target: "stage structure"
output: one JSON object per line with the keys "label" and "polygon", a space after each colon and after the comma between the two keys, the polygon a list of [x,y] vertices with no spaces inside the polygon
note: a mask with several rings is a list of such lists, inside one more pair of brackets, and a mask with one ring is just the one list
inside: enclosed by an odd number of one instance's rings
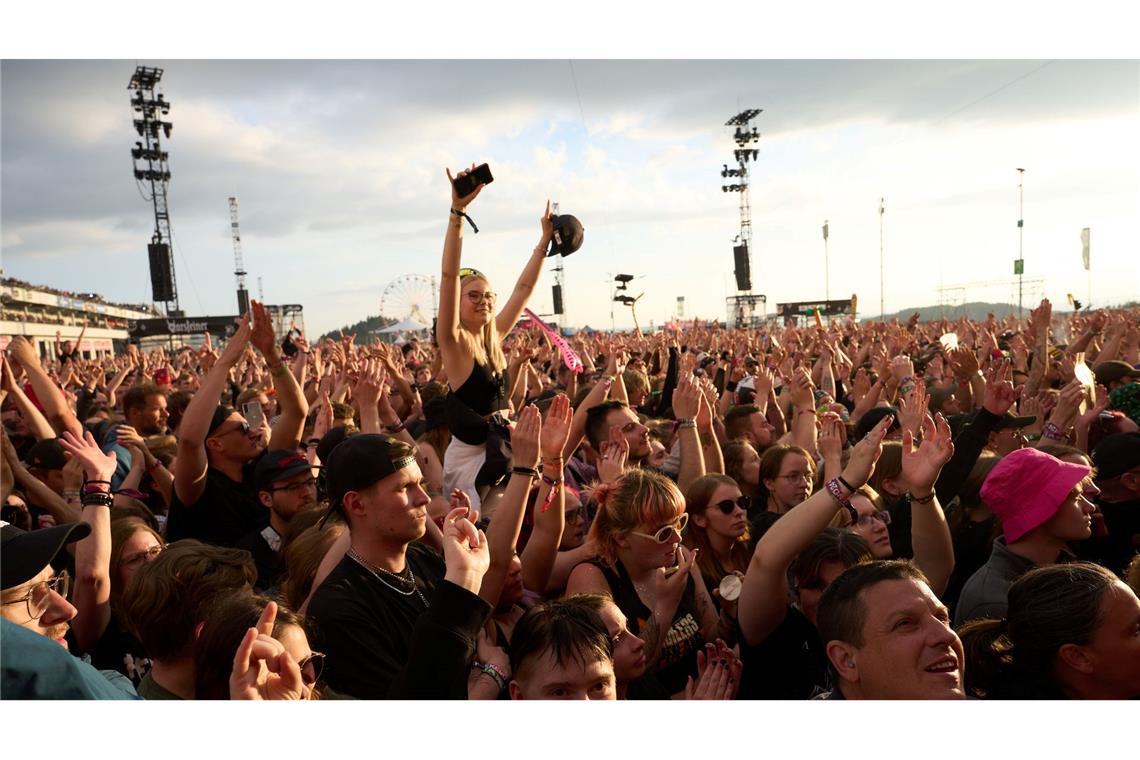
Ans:
{"label": "stage structure", "polygon": [[232,236],[235,264],[235,272],[238,313],[243,314],[249,312],[249,294],[245,284],[245,277],[247,273],[244,267],[238,216],[238,203],[237,198],[232,196],[228,198],[229,204]]}
{"label": "stage structure", "polygon": [[183,316],[179,303],[172,246],[167,190],[171,174],[167,163],[168,153],[162,149],[162,137],[170,138],[173,123],[160,117],[169,114],[171,103],[155,92],[162,79],[163,69],[138,65],[128,84],[128,90],[132,91],[131,107],[138,116],[132,122],[139,139],[131,150],[134,177],[140,186],[140,191],[153,206],[155,224],[148,250],[153,302],[164,304],[163,312],[169,317],[178,318]]}
{"label": "stage structure", "polygon": [[722,185],[722,192],[740,193],[740,221],[739,234],[734,241],[734,273],[738,294],[726,299],[729,323],[736,327],[744,327],[756,325],[764,318],[756,316],[756,307],[761,306],[766,313],[766,295],[753,293],[750,266],[752,231],[748,163],[758,160],[759,150],[748,146],[758,142],[761,133],[750,123],[761,113],[763,109],[747,109],[729,119],[724,126],[734,127],[733,138],[736,147],[733,152],[734,169],[726,163],[722,165],[721,178],[731,183]]}

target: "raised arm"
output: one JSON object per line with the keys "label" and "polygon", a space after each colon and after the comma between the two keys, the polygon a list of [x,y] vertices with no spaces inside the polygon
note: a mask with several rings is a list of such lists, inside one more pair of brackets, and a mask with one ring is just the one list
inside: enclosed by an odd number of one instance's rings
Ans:
{"label": "raised arm", "polygon": [[[511,435],[513,469],[504,494],[487,529],[487,537],[490,553],[490,565],[482,580],[479,595],[492,606],[497,605],[503,584],[513,559],[525,512],[527,500],[539,460],[539,444],[542,422],[538,408],[530,404],[522,409]],[[453,509],[470,503],[457,489],[451,496]]]}
{"label": "raised arm", "polygon": [[915,564],[923,570],[930,582],[931,589],[938,595],[944,592],[954,567],[954,554],[952,540],[942,507],[938,502],[934,486],[942,468],[951,458],[954,449],[949,425],[939,412],[936,422],[926,415],[922,424],[923,440],[919,448],[914,447],[914,434],[909,430],[904,430],[902,445],[902,472],[911,489],[912,541]]}
{"label": "raised arm", "polygon": [[680,468],[678,478],[678,486],[684,493],[692,482],[706,474],[697,419],[702,399],[702,394],[691,373],[683,373],[673,394],[673,408],[675,417],[679,422],[677,434],[680,445]]}
{"label": "raised arm", "polygon": [[[757,645],[767,638],[780,624],[786,615],[788,594],[787,571],[796,556],[810,545],[817,535],[825,529],[842,505],[825,489],[814,494],[773,524],[757,544],[743,582],[743,587],[738,602],[738,619],[745,641],[751,645]],[[886,416],[853,448],[842,478],[853,488],[857,489],[869,479],[881,450],[881,442],[894,417]],[[851,491],[844,495],[849,499]]]}
{"label": "raised arm", "polygon": [[[444,366],[453,381],[465,379],[459,370],[465,368],[465,363],[472,360],[459,342],[459,300],[460,296],[459,275],[461,260],[463,226],[464,220],[462,215],[468,206],[481,192],[483,185],[479,184],[472,193],[461,198],[456,194],[451,173],[448,168],[447,175],[451,188],[451,208],[444,243],[439,294],[440,299],[436,330],[436,336]],[[470,170],[459,172],[459,177],[465,176]]]}
{"label": "raised arm", "polygon": [[519,277],[512,293],[496,317],[496,327],[500,335],[506,335],[516,324],[541,274],[541,268],[551,241],[553,233],[550,203],[548,199],[545,211],[540,220],[542,231],[540,240]]}
{"label": "raised arm", "polygon": [[[104,633],[111,617],[110,603],[111,509],[108,504],[97,503],[83,506],[81,519],[91,527],[91,533],[75,545],[76,584],[74,598],[77,614],[71,625],[76,637],[76,643],[81,652],[90,652]],[[66,431],[61,440],[62,447],[81,462],[90,489],[110,493],[110,480],[116,469],[116,458],[114,454],[104,454],[88,431],[81,440]]]}
{"label": "raised arm", "polygon": [[202,381],[199,390],[195,393],[186,409],[179,427],[178,455],[175,464],[174,490],[182,504],[193,504],[197,502],[205,488],[208,464],[205,442],[209,429],[209,425],[222,393],[227,386],[229,372],[241,358],[250,340],[251,332],[249,314],[242,317],[238,328],[227,344],[222,354]]}
{"label": "raised arm", "polygon": [[82,425],[70,408],[62,392],[51,379],[40,363],[33,346],[22,336],[15,336],[8,347],[9,354],[17,360],[22,367],[44,411],[44,415],[56,433],[70,431],[77,436],[83,433]]}
{"label": "raised arm", "polygon": [[0,388],[9,395],[20,412],[33,437],[38,440],[42,440],[54,438],[56,434],[47,420],[35,405],[28,398],[15,379],[15,375],[6,357],[0,356],[0,370],[2,374],[0,381]]}
{"label": "raised arm", "polygon": [[270,435],[269,450],[281,449],[294,450],[299,447],[308,410],[308,406],[301,387],[296,378],[282,360],[272,322],[263,304],[257,301],[250,301],[253,314],[253,323],[249,341],[264,357],[280,407],[280,413]]}
{"label": "raised arm", "polygon": [[562,455],[571,426],[571,410],[568,396],[560,394],[553,399],[542,425],[540,436],[542,479],[535,505],[533,530],[521,557],[524,587],[542,591],[547,588],[554,566],[565,525],[564,459]]}

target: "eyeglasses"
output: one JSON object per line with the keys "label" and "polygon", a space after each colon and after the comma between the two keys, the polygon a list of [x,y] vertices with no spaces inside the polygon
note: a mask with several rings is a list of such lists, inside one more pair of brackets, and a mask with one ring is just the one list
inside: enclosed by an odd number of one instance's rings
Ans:
{"label": "eyeglasses", "polygon": [[165,544],[158,544],[145,550],[127,555],[123,556],[120,560],[120,565],[131,567],[137,566],[143,562],[148,562],[156,558],[165,548]]}
{"label": "eyeglasses", "polygon": [[52,591],[66,599],[70,589],[70,577],[66,570],[47,580],[33,585],[26,596],[3,603],[3,606],[25,602],[30,620],[37,620],[45,613],[49,606]]}
{"label": "eyeglasses", "polygon": [[313,652],[298,664],[301,672],[303,683],[308,686],[313,686],[318,682],[322,673],[326,655],[319,652]]}
{"label": "eyeglasses", "polygon": [[294,484],[264,489],[270,492],[287,491],[291,491],[295,493],[301,493],[317,486],[317,478],[309,478],[305,480]]}
{"label": "eyeglasses", "polygon": [[469,291],[464,294],[470,302],[477,305],[485,299],[489,302],[494,302],[497,296],[494,292],[488,291],[484,292],[474,291]]}
{"label": "eyeglasses", "polygon": [[776,476],[777,478],[785,480],[790,483],[793,483],[801,481],[806,481],[811,482],[813,479],[813,474],[809,471],[807,472],[793,472],[783,475]]}
{"label": "eyeglasses", "polygon": [[881,522],[885,525],[891,525],[891,516],[889,512],[884,510],[874,512],[870,514],[861,515],[855,523],[852,523],[850,527],[857,527],[868,528],[872,526],[874,521],[877,520]]}
{"label": "eyeglasses", "polygon": [[751,504],[749,496],[742,495],[736,499],[726,499],[715,503],[711,505],[717,507],[723,514],[728,515],[732,514],[738,507],[746,512]]}
{"label": "eyeglasses", "polygon": [[687,513],[682,513],[675,522],[664,526],[659,529],[653,534],[649,534],[637,531],[630,531],[631,534],[650,539],[660,544],[665,544],[671,541],[673,533],[676,532],[679,538],[687,525],[689,516]]}

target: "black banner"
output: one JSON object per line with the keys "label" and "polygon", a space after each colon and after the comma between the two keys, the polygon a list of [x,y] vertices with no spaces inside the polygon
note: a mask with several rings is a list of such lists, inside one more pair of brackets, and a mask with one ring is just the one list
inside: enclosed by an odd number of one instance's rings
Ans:
{"label": "black banner", "polygon": [[131,339],[136,340],[149,337],[177,335],[200,335],[205,332],[220,338],[228,338],[235,332],[237,315],[230,316],[218,316],[165,318],[128,321],[128,332]]}
{"label": "black banner", "polygon": [[777,313],[779,317],[784,318],[803,316],[808,317],[814,315],[818,308],[820,316],[838,316],[850,313],[852,304],[851,299],[837,300],[782,303],[777,303]]}

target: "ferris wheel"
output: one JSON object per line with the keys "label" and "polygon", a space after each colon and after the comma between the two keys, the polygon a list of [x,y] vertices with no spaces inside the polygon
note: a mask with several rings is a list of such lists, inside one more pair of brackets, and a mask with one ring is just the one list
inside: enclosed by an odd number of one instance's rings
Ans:
{"label": "ferris wheel", "polygon": [[380,302],[380,315],[398,321],[413,319],[424,325],[430,325],[436,314],[437,306],[437,289],[435,279],[424,275],[405,274],[390,282],[383,291]]}

